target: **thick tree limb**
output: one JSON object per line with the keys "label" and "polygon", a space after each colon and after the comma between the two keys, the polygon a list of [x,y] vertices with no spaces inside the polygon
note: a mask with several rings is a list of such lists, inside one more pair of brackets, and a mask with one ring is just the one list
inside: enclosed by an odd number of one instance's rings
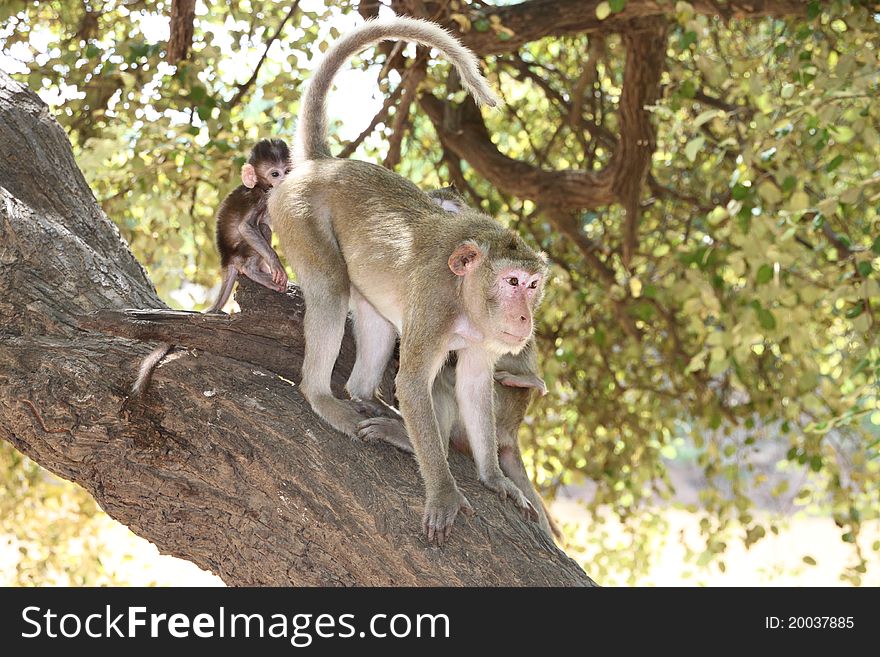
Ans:
{"label": "thick tree limb", "polygon": [[[217,341],[229,345],[235,359],[204,351],[197,359],[185,352],[159,369],[145,401],[119,414],[137,362],[153,346],[84,329],[83,318],[99,323],[99,310],[162,306],[144,273],[99,206],[75,164],[65,134],[36,96],[0,72],[0,349],[0,435],[46,468],[85,487],[108,513],[166,552],[189,560],[220,575],[228,584],[457,585],[591,585],[579,567],[544,538],[536,524],[523,522],[512,505],[502,503],[478,482],[472,462],[460,455],[451,456],[452,472],[480,515],[457,522],[451,543],[442,549],[426,545],[419,531],[424,493],[413,458],[389,448],[355,443],[322,425],[286,375],[296,375],[297,357],[280,357],[295,341],[269,351],[280,325],[273,308],[249,318],[190,318],[192,335],[218,323]],[[297,316],[297,304],[277,294],[278,310]],[[273,362],[256,365],[245,360],[259,360],[261,347]],[[296,333],[295,318],[282,328]],[[45,184],[45,171],[53,171],[52,185]]]}
{"label": "thick tree limb", "polygon": [[659,95],[660,76],[665,66],[666,52],[666,21],[657,19],[639,30],[624,33],[623,42],[627,52],[623,88],[619,105],[620,138],[609,167],[613,172],[613,189],[616,197],[622,203],[625,213],[622,260],[625,266],[629,266],[638,244],[638,228],[641,212],[641,191],[650,167],[652,155],[656,146],[656,136],[650,113],[647,108],[655,103]]}
{"label": "thick tree limb", "polygon": [[461,120],[456,131],[447,130],[443,120],[445,103],[431,94],[423,94],[420,98],[420,104],[434,125],[444,145],[459,157],[465,160],[502,192],[522,198],[532,199],[542,204],[563,207],[596,207],[606,205],[615,201],[609,175],[582,170],[569,170],[557,171],[541,168],[509,157],[500,152],[492,142],[482,118],[472,102],[466,101],[461,108]]}
{"label": "thick tree limb", "polygon": [[[514,52],[527,43],[543,38],[567,36],[595,32],[610,33],[630,31],[642,20],[670,16],[675,10],[676,3],[670,0],[627,0],[624,10],[601,20],[596,16],[596,8],[601,0],[529,0],[514,5],[486,7],[482,11],[497,15],[501,25],[514,32],[510,38],[502,41],[492,29],[481,32],[472,30],[460,35],[464,43],[481,56]],[[695,0],[692,4],[696,12],[711,15],[718,15],[725,19],[796,16],[806,15],[809,0],[731,0],[724,3],[710,0]],[[454,29],[458,24],[449,20],[446,25]],[[479,17],[472,11],[472,21]]]}
{"label": "thick tree limb", "polygon": [[170,23],[170,33],[167,50],[167,59],[169,64],[176,65],[182,60],[186,59],[193,40],[195,11],[196,0],[172,0]]}

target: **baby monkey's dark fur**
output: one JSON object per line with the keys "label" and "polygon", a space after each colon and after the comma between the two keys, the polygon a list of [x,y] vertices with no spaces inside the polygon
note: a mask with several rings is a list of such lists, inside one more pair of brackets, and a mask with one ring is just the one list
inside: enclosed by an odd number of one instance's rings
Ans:
{"label": "baby monkey's dark fur", "polygon": [[[242,183],[221,202],[216,215],[216,244],[221,257],[222,281],[219,294],[207,313],[219,312],[226,304],[232,292],[237,276],[241,274],[270,289],[282,292],[286,291],[288,278],[284,268],[271,245],[272,231],[267,205],[269,191],[284,179],[290,171],[290,152],[286,143],[279,139],[263,139],[252,148],[247,162],[242,168],[241,175]],[[137,378],[132,388],[131,397],[139,397],[146,391],[156,367],[174,346],[164,342],[141,362]]]}

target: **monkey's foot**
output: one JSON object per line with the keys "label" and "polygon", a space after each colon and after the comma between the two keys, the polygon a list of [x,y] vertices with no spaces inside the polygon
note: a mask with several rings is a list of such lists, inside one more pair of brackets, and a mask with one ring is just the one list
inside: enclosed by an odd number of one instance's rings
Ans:
{"label": "monkey's foot", "polygon": [[413,449],[404,425],[400,420],[381,417],[373,417],[360,422],[357,428],[357,436],[366,442],[374,443],[379,442],[384,442],[412,455]]}
{"label": "monkey's foot", "polygon": [[451,533],[452,527],[459,511],[471,517],[475,512],[467,499],[455,486],[451,491],[427,500],[423,517],[423,529],[430,544],[436,537],[438,545],[442,546]]}
{"label": "monkey's foot", "polygon": [[539,514],[535,508],[525,495],[516,485],[512,480],[500,473],[486,478],[480,477],[482,483],[491,490],[497,493],[502,501],[508,498],[512,500],[521,513],[524,519],[534,521],[539,521]]}
{"label": "monkey's foot", "polygon": [[379,399],[352,399],[353,403],[358,412],[367,417],[371,418],[376,417],[391,418],[399,421],[401,417],[400,413],[395,409]]}
{"label": "monkey's foot", "polygon": [[313,410],[328,424],[336,430],[352,438],[357,438],[357,427],[363,418],[358,412],[352,402],[337,399],[328,395],[319,395],[311,398],[307,395],[308,400]]}

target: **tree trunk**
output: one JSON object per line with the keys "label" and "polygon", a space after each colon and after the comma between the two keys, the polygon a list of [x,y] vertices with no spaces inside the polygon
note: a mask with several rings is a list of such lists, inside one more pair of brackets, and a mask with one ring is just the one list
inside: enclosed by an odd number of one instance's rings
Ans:
{"label": "tree trunk", "polygon": [[[285,296],[250,287],[239,297],[245,313],[229,318],[180,313],[120,314],[121,309],[162,307],[146,275],[99,206],[76,165],[66,135],[35,95],[0,72],[0,361],[0,436],[48,469],[87,488],[106,512],[168,553],[209,569],[232,585],[590,585],[593,581],[569,558],[543,537],[536,524],[523,521],[515,510],[479,484],[471,461],[458,454],[451,455],[453,473],[480,515],[457,520],[451,542],[441,549],[427,545],[420,532],[424,493],[414,459],[389,447],[360,444],[332,431],[317,419],[295,386],[302,352],[302,303],[294,292]],[[182,350],[158,370],[144,402],[122,405],[140,359],[153,347],[130,338],[166,338],[202,348],[198,355]],[[344,347],[336,380],[341,382],[354,354],[350,340]],[[109,331],[132,337],[110,337]]]}

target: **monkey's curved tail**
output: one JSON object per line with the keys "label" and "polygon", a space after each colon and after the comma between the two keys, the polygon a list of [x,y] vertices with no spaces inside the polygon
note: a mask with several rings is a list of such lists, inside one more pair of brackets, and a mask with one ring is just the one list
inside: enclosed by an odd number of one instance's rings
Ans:
{"label": "monkey's curved tail", "polygon": [[303,97],[298,124],[294,160],[298,162],[331,156],[327,136],[326,100],[334,77],[347,60],[368,46],[385,40],[398,39],[415,42],[438,50],[446,56],[457,70],[464,85],[479,103],[494,107],[499,101],[480,72],[476,56],[447,31],[435,23],[419,19],[404,17],[370,20],[343,36],[328,49],[313,76]]}
{"label": "monkey's curved tail", "polygon": [[141,362],[139,369],[137,378],[131,389],[131,397],[136,398],[142,396],[150,384],[154,370],[161,360],[173,349],[174,345],[167,343],[162,343]]}

